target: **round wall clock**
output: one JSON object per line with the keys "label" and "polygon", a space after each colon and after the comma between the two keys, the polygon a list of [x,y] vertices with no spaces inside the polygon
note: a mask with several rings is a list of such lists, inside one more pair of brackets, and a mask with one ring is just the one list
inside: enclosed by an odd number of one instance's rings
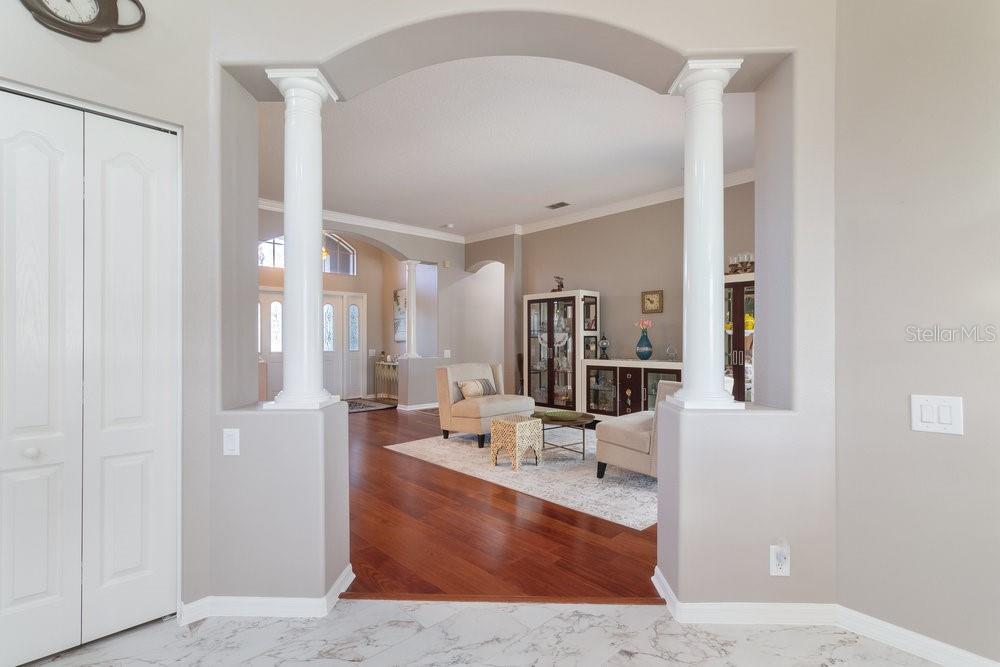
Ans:
{"label": "round wall clock", "polygon": [[118,0],[21,0],[22,4],[31,12],[35,19],[48,28],[58,32],[78,39],[95,42],[112,33],[137,29],[145,23],[145,10],[139,0],[130,0],[138,10],[138,17],[134,22],[124,25],[119,23]]}

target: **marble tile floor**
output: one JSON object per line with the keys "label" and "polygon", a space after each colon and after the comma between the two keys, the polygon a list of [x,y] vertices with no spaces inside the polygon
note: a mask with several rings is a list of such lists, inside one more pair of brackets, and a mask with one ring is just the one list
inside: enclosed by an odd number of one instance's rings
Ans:
{"label": "marble tile floor", "polygon": [[307,663],[322,665],[542,665],[829,666],[851,665],[910,666],[933,664],[867,638],[830,626],[773,626],[679,625],[664,606],[585,605],[421,602],[353,600],[339,602],[329,616],[321,619],[211,618],[180,628],[173,619],[154,622],[38,662],[57,665],[296,665]]}

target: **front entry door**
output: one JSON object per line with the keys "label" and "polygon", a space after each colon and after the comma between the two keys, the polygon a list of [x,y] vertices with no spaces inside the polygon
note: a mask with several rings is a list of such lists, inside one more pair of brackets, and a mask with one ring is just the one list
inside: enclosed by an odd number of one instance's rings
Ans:
{"label": "front entry door", "polygon": [[82,368],[83,272],[83,112],[0,92],[0,664],[17,664],[77,645],[81,635],[81,563]]}
{"label": "front entry door", "polygon": [[350,398],[362,397],[365,391],[366,358],[365,354],[366,336],[366,312],[364,296],[360,294],[347,294],[345,298],[346,310],[345,345],[345,369],[343,398]]}
{"label": "front entry door", "polygon": [[283,298],[282,293],[262,292],[259,297],[260,353],[266,364],[267,372],[266,401],[273,400],[283,385],[282,346],[283,312]]}
{"label": "front entry door", "polygon": [[[363,396],[366,388],[365,340],[366,332],[366,301],[364,293],[351,293],[329,292],[323,294],[323,374],[324,386],[331,394],[345,398],[355,398]],[[282,352],[283,297],[281,292],[261,291],[259,296],[260,318],[260,352],[267,365],[267,400],[273,400],[283,387]]]}
{"label": "front entry door", "polygon": [[323,295],[323,339],[324,387],[333,395],[342,396],[344,389],[344,361],[345,337],[344,295]]}

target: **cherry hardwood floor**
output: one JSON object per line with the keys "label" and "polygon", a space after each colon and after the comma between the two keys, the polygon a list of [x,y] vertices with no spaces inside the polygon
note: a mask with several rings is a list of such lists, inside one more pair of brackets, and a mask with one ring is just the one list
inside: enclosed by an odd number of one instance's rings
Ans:
{"label": "cherry hardwood floor", "polygon": [[389,450],[383,446],[441,434],[436,413],[385,410],[350,414],[349,421],[350,445],[350,473],[351,557],[356,579],[342,598],[359,598],[660,603],[650,580],[655,563],[656,526],[641,532]]}

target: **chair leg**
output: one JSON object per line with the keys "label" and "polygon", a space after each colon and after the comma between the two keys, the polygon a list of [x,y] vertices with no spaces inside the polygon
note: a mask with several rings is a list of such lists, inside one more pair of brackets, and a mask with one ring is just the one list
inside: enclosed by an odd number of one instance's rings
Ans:
{"label": "chair leg", "polygon": [[597,478],[604,478],[607,466],[607,463],[602,462],[598,462],[597,471]]}
{"label": "chair leg", "polygon": [[485,438],[486,438],[485,434],[478,434],[478,447],[482,449],[485,445]]}
{"label": "chair leg", "polygon": [[442,429],[443,437],[444,439],[448,439],[449,437],[449,431],[445,429]]}

